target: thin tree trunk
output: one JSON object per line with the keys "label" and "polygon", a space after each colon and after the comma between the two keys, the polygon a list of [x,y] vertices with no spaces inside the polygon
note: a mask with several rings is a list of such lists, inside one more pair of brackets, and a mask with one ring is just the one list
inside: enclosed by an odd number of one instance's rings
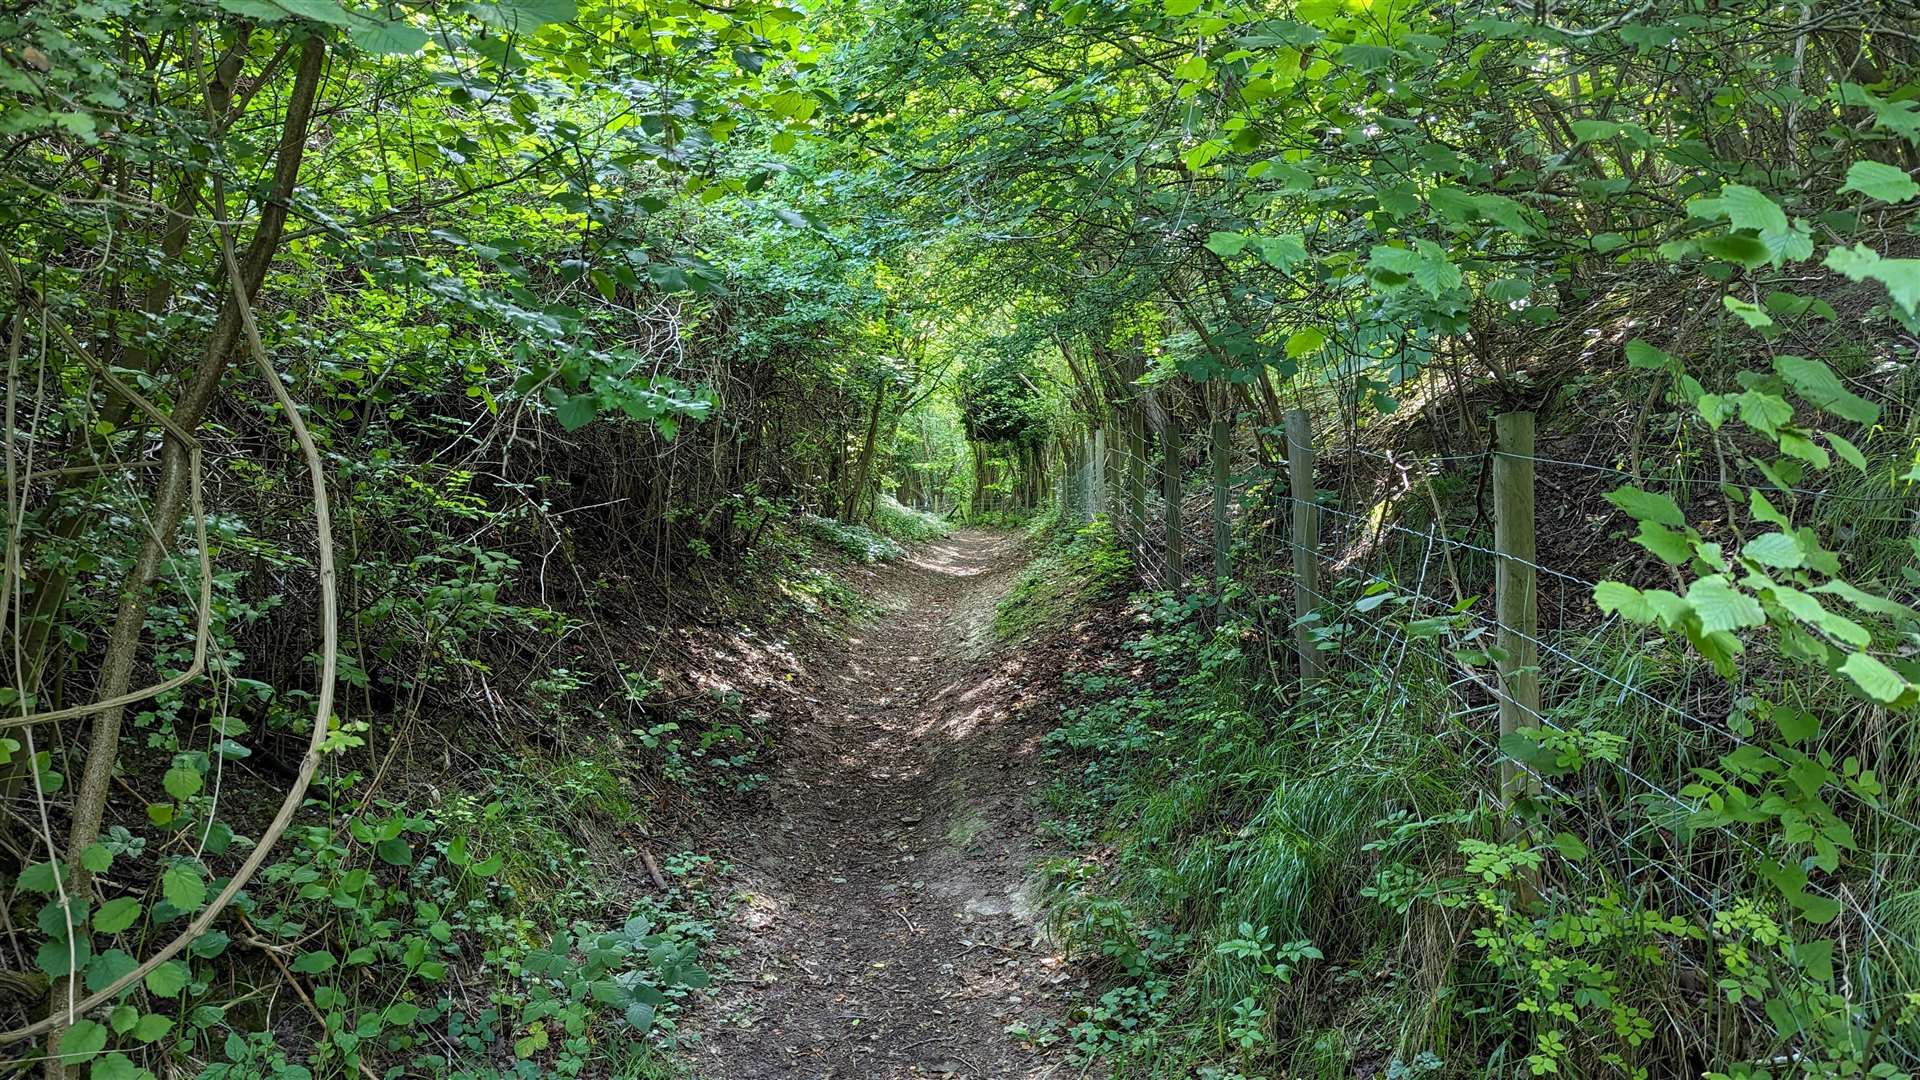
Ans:
{"label": "thin tree trunk", "polygon": [[[164,448],[150,516],[152,526],[121,589],[114,622],[103,653],[97,697],[104,701],[127,691],[140,647],[150,589],[184,511],[191,467],[187,448],[170,438]],[[284,230],[290,198],[298,176],[325,60],[325,40],[316,34],[306,39],[281,136],[274,188],[277,197],[268,201],[240,271],[244,291],[251,297],[263,281]],[[89,896],[92,873],[81,863],[80,854],[98,838],[117,755],[124,706],[102,710],[93,721],[84,768],[76,792],[66,851],[69,895]],[[238,342],[244,315],[237,298],[230,298],[223,306],[212,337],[172,415],[177,427],[191,430],[205,416]],[[62,1023],[49,1032],[46,1074],[51,1080],[63,1080],[66,1072],[57,1052],[66,1028]],[[54,981],[49,998],[50,1013],[60,1013],[74,977]]]}
{"label": "thin tree trunk", "polygon": [[852,524],[863,493],[868,482],[877,442],[877,435],[886,395],[887,383],[883,380],[877,386],[867,431],[852,481],[845,498],[841,518],[843,524]]}

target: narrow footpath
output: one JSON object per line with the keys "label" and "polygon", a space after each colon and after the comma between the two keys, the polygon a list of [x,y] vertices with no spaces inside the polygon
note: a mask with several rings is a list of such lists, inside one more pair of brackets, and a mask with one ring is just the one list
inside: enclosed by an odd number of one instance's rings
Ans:
{"label": "narrow footpath", "polygon": [[1007,1031],[1009,1025],[1040,1026],[1063,1009],[1068,978],[1040,929],[1031,888],[1041,716],[1018,715],[1032,696],[1024,655],[990,645],[994,610],[1023,562],[1023,541],[1006,533],[969,529],[875,569],[872,599],[884,609],[879,618],[854,630],[846,655],[815,660],[814,715],[808,727],[792,735],[764,817],[742,822],[753,863],[731,938],[742,950],[697,1054],[699,1076],[721,1080],[926,1077],[1037,1078],[1072,1072]]}

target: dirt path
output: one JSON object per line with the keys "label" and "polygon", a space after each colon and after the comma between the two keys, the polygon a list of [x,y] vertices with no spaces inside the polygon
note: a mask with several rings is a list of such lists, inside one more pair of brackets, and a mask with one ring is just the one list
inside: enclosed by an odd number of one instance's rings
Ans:
{"label": "dirt path", "polygon": [[698,1054],[699,1075],[724,1080],[771,1078],[1044,1077],[1058,1066],[1004,1031],[1014,1021],[1033,1023],[1056,1011],[1067,979],[1039,935],[1028,891],[1040,722],[1014,715],[1028,681],[1020,655],[993,656],[989,642],[994,609],[1022,563],[1021,541],[1004,533],[964,530],[875,571],[873,595],[886,614],[854,632],[847,654],[815,661],[814,720],[792,738],[765,817],[744,822],[740,849],[755,852],[734,938],[743,950]]}

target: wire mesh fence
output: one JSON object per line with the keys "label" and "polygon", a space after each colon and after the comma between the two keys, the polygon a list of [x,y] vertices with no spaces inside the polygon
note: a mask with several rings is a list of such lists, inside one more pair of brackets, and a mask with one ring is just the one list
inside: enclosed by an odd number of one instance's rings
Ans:
{"label": "wire mesh fence", "polygon": [[[1318,654],[1277,675],[1293,680],[1323,664],[1377,738],[1406,737],[1450,758],[1456,775],[1479,779],[1472,798],[1564,856],[1544,861],[1534,884],[1549,909],[1573,910],[1600,897],[1684,919],[1699,931],[1698,948],[1671,958],[1672,978],[1718,988],[1717,1024],[1813,1028],[1830,1020],[1809,998],[1743,996],[1728,989],[1730,956],[1751,908],[1788,911],[1796,949],[1827,958],[1843,1015],[1894,1061],[1920,1062],[1911,1012],[1920,977],[1920,815],[1911,780],[1915,732],[1887,711],[1806,685],[1773,660],[1751,656],[1727,679],[1669,631],[1628,622],[1597,607],[1594,590],[1608,577],[1664,570],[1623,558],[1606,525],[1544,537],[1543,556],[1521,560],[1496,543],[1495,514],[1480,512],[1463,528],[1448,511],[1490,463],[1488,453],[1418,457],[1344,445],[1326,456],[1373,465],[1373,485],[1351,483],[1352,469],[1309,497],[1320,527],[1297,537],[1284,461],[1243,465],[1229,478],[1226,515],[1216,513],[1218,486],[1186,483],[1188,470],[1088,438],[1083,453],[1070,455],[1060,511],[1078,524],[1104,516],[1147,587],[1225,596],[1211,553],[1227,543],[1236,604],[1269,641],[1285,642],[1302,628],[1291,601],[1305,595],[1305,639]],[[1920,500],[1890,488],[1885,493],[1764,485],[1802,518],[1904,538],[1920,536]],[[1567,501],[1576,476],[1717,492],[1761,490],[1759,486],[1526,453],[1550,504]],[[1495,570],[1519,563],[1529,586],[1525,619],[1503,618]],[[1496,643],[1524,645],[1539,658],[1525,670],[1515,670]],[[1830,717],[1817,748],[1801,727],[1809,711]],[[1181,479],[1176,514],[1159,493],[1168,467]],[[1301,551],[1323,577],[1304,585],[1294,567]],[[1514,692],[1520,675],[1539,681],[1537,701]],[[1725,1033],[1692,1032],[1705,1046]],[[1435,492],[1440,480],[1452,483],[1452,500]],[[1499,713],[1520,718],[1503,733]]]}

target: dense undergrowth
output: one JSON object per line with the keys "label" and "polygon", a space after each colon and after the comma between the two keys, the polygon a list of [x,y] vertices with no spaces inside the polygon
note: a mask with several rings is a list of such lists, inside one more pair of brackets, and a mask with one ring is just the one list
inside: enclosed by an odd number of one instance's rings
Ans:
{"label": "dense undergrowth", "polygon": [[[1473,629],[1493,565],[1465,505],[1439,524],[1464,542],[1442,568],[1425,499],[1395,510],[1396,540],[1372,521],[1335,531],[1334,579],[1308,625],[1328,677],[1303,691],[1291,655],[1294,615],[1283,589],[1290,564],[1268,546],[1265,476],[1250,463],[1234,553],[1240,572],[1223,592],[1139,593],[1109,628],[1114,647],[1068,678],[1060,724],[1046,739],[1057,777],[1043,800],[1068,854],[1047,863],[1054,930],[1102,975],[1096,990],[1062,1029],[1033,1034],[1125,1076],[1306,1076],[1711,1075],[1897,1075],[1920,1035],[1920,966],[1911,947],[1919,888],[1894,868],[1915,852],[1912,760],[1897,751],[1902,729],[1875,729],[1869,707],[1823,701],[1785,657],[1747,661],[1733,686],[1679,634],[1666,639],[1602,614],[1587,588],[1558,598],[1560,616],[1581,628],[1556,634],[1541,658],[1547,714],[1520,742],[1490,738],[1489,639]],[[1911,521],[1838,510],[1871,486],[1833,489],[1819,531],[1845,543],[1848,580],[1914,584]],[[1807,844],[1807,867],[1821,864],[1821,837],[1872,856],[1842,873],[1856,916],[1807,892],[1782,914],[1780,869],[1765,854],[1782,839]],[[1037,563],[1070,582],[1099,565],[1108,581],[1137,579],[1104,517],[1064,531]],[[1530,761],[1545,785],[1517,833],[1488,777],[1511,755]],[[1073,590],[1015,592],[1001,619],[1026,625],[1086,616]],[[1542,517],[1562,517],[1592,495],[1574,484],[1547,493]],[[1728,1047],[1796,1049],[1774,1061],[1728,1061]],[[1905,469],[1909,450],[1898,441],[1864,473]],[[1851,918],[1866,926],[1862,940],[1822,936]],[[1443,573],[1466,595],[1434,601]],[[1869,605],[1869,613],[1905,618],[1903,605]],[[1723,709],[1725,729],[1698,718]]]}
{"label": "dense undergrowth", "polygon": [[[1115,978],[1061,1038],[1137,1074],[1899,1076],[1920,1067],[1919,540],[1920,10],[1901,0],[1034,0],[184,0],[43,0],[0,7],[0,307],[8,492],[0,581],[0,1068],[48,1076],[657,1075],[670,1068],[679,1009],[711,974],[719,875],[687,839],[761,794],[794,713],[790,632],[860,614],[854,578],[959,521],[1046,525],[1059,537],[999,613],[1004,641],[1038,641],[1128,570],[1145,586],[1128,649],[1084,674],[1059,736],[1058,827],[1083,850],[1058,868],[1062,920]],[[1542,651],[1496,620],[1496,577]],[[1497,570],[1488,555],[1516,527],[1539,543]]]}

